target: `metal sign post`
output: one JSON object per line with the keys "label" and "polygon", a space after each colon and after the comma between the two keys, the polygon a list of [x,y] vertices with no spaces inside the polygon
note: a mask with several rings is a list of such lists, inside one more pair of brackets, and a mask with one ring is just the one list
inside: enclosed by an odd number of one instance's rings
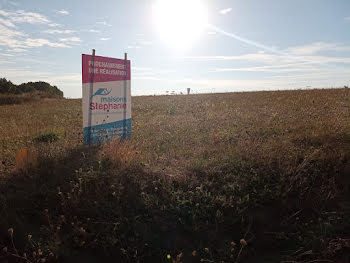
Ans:
{"label": "metal sign post", "polygon": [[[95,49],[92,49],[92,70],[90,73],[90,81],[89,98],[89,105],[90,105],[92,101],[94,80],[94,67],[95,53]],[[90,147],[91,141],[91,130],[92,116],[90,107],[89,106],[88,119],[88,135],[87,142]]]}
{"label": "metal sign post", "polygon": [[126,126],[126,114],[127,96],[127,72],[128,74],[127,67],[127,53],[125,53],[124,56],[124,68],[126,75],[125,73],[124,82],[124,91],[123,93],[125,106],[123,110],[123,139],[125,139],[127,135]]}

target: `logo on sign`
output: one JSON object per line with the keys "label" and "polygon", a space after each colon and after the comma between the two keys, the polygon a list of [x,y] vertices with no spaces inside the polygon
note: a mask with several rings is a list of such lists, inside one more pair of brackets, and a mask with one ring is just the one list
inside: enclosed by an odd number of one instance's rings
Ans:
{"label": "logo on sign", "polygon": [[98,95],[105,96],[109,95],[111,93],[111,89],[109,92],[107,89],[108,88],[101,88],[97,90],[92,96],[93,97]]}

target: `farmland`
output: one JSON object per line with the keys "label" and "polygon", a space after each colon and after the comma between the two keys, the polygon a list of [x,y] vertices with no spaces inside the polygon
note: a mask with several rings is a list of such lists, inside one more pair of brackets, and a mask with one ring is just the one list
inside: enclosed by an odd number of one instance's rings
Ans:
{"label": "farmland", "polygon": [[[40,260],[70,262],[99,262],[226,262],[311,262],[315,260],[329,260],[323,262],[345,262],[349,259],[350,217],[350,205],[348,197],[350,188],[350,91],[346,89],[279,91],[243,93],[132,97],[133,139],[98,147],[83,147],[81,100],[49,99],[15,105],[0,105],[0,181],[0,248],[7,248],[0,253],[0,258],[23,262],[23,252],[32,263]],[[16,162],[16,153],[27,148],[35,161],[22,165]]]}

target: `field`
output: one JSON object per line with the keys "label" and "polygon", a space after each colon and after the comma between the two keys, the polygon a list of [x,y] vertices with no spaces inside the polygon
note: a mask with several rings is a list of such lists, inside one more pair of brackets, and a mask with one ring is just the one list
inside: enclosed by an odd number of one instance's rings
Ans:
{"label": "field", "polygon": [[[326,90],[284,91],[217,94],[132,97],[133,139],[122,142],[115,141],[108,145],[88,148],[82,145],[82,125],[81,100],[47,99],[21,104],[0,106],[0,250],[0,258],[12,262],[76,262],[317,262],[350,262],[350,89],[331,89]],[[25,158],[17,152],[26,148]]]}

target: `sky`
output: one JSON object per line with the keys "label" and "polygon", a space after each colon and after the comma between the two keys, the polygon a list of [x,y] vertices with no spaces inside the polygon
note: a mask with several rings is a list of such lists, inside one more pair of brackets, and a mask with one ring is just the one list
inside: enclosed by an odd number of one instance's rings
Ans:
{"label": "sky", "polygon": [[[81,54],[91,54],[92,49],[96,49],[96,55],[118,58],[123,58],[126,51],[131,62],[132,73],[131,78],[132,95],[154,95],[172,93],[186,93],[188,87],[195,93],[230,92],[241,91],[343,87],[350,84],[350,0],[202,0],[162,0],[170,2],[171,11],[160,18],[155,7],[160,0],[107,0],[99,1],[83,0],[0,0],[0,77],[4,77],[17,84],[30,81],[46,81],[59,87],[67,98],[78,98],[82,96],[81,74]],[[190,1],[201,2],[206,17],[204,22],[198,18],[198,6],[189,4]],[[194,30],[196,37],[186,44],[189,35],[184,34],[186,28],[197,27],[199,22],[201,27]],[[170,23],[164,20],[170,17],[176,20]]]}

